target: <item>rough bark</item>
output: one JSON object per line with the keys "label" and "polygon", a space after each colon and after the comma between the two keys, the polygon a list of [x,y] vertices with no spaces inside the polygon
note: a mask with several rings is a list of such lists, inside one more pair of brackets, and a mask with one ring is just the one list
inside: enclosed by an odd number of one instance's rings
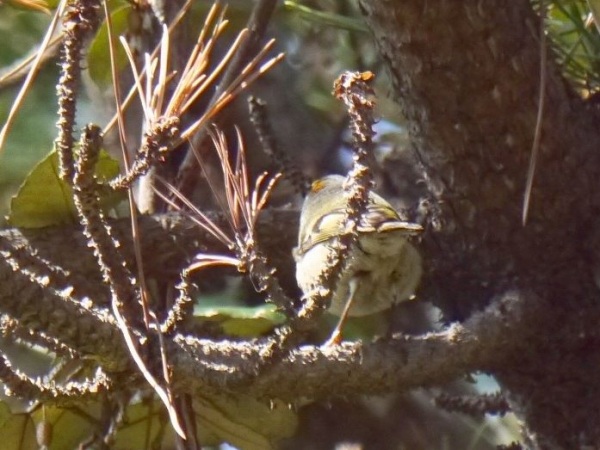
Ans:
{"label": "rough bark", "polygon": [[[367,345],[359,342],[323,349],[309,345],[293,350],[277,361],[271,361],[272,342],[268,339],[236,342],[200,336],[180,330],[165,341],[177,388],[186,393],[200,394],[207,389],[220,389],[254,395],[261,398],[281,398],[291,402],[301,397],[319,398],[400,392],[419,386],[443,384],[472,371],[498,368],[512,361],[515,354],[521,354],[532,336],[530,328],[522,326],[522,322],[537,325],[539,302],[525,304],[518,296],[511,293],[461,325],[453,326],[442,332],[416,337],[398,336]],[[61,342],[85,359],[100,362],[110,376],[140,377],[131,361],[119,329],[106,305],[110,303],[110,291],[102,281],[94,259],[79,228],[62,227],[37,230],[5,230],[0,232],[0,280],[0,313],[17,321],[19,326]],[[183,216],[170,215],[141,218],[142,251],[148,276],[161,279],[176,278],[178,272],[197,251],[222,251],[222,245]],[[264,213],[259,224],[261,243],[279,269],[283,269],[291,260],[290,249],[295,239],[298,212],[273,210]],[[121,250],[128,263],[133,264],[133,253],[128,220],[119,220],[111,224],[122,245]],[[213,215],[214,220],[226,227],[225,218]]]}
{"label": "rough bark", "polygon": [[423,245],[429,276],[425,282],[431,300],[440,306],[449,318],[463,319],[509,289],[515,289],[526,297],[535,294],[545,305],[532,339],[509,363],[493,370],[511,395],[514,408],[523,415],[533,444],[546,448],[577,448],[584,444],[600,446],[600,396],[598,320],[600,316],[597,282],[597,215],[600,197],[595,186],[600,173],[598,124],[594,111],[571,92],[550,56],[546,69],[547,83],[542,141],[527,226],[521,220],[524,187],[537,115],[540,59],[539,20],[529,1],[499,2],[495,0],[472,1],[364,1],[360,5],[391,75],[395,97],[407,119],[414,148],[418,152],[435,206]]}

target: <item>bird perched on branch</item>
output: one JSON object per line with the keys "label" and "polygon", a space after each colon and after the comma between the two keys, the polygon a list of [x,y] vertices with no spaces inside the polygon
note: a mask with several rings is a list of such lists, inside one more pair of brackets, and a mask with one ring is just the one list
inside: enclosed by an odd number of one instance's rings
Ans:
{"label": "bird perched on branch", "polygon": [[[328,343],[340,343],[343,324],[348,316],[362,316],[382,311],[396,303],[411,299],[420,281],[422,270],[421,257],[415,247],[408,242],[407,238],[422,231],[422,226],[402,220],[394,209],[385,199],[373,192],[369,192],[367,211],[362,217],[358,227],[358,242],[345,257],[347,264],[335,286],[328,312],[341,318]],[[344,194],[344,176],[330,175],[313,182],[301,210],[298,246],[294,250],[297,282],[306,297],[320,287],[320,277],[328,262],[330,243],[344,231],[347,200]]]}

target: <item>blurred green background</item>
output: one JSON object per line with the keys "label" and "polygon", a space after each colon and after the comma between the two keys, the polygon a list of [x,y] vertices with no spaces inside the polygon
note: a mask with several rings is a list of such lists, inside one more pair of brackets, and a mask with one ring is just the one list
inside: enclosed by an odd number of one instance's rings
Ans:
{"label": "blurred green background", "polygon": [[[54,87],[58,76],[58,68],[53,60],[44,66],[37,79],[28,93],[0,154],[0,212],[3,216],[7,213],[8,202],[31,167],[51,150],[55,132],[56,104]],[[6,6],[0,6],[0,73],[4,74],[6,70],[36,48],[43,36],[51,18],[46,14],[20,10]],[[4,124],[10,108],[20,88],[20,82],[0,89],[0,123]]]}

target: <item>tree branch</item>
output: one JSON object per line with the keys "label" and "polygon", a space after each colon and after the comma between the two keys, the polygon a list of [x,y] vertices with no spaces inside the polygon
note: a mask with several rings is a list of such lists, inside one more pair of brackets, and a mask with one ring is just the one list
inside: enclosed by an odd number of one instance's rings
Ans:
{"label": "tree branch", "polygon": [[[418,336],[398,336],[371,344],[349,343],[324,349],[306,346],[293,351],[248,385],[257,367],[263,366],[271,343],[269,339],[244,342],[218,341],[177,334],[168,343],[167,354],[176,377],[175,388],[187,392],[210,388],[240,389],[239,381],[244,380],[243,392],[258,396],[292,400],[299,397],[325,398],[330,396],[388,392],[447,382],[472,371],[491,370],[525,353],[521,347],[530,346],[529,353],[536,350],[531,344],[540,327],[546,326],[543,302],[511,292],[462,325],[456,324],[441,332]],[[4,289],[0,293],[0,312],[9,314],[30,328],[42,330],[86,356],[96,356],[107,370],[134,370],[117,326],[107,310],[97,305],[108,305],[111,293],[102,283],[93,257],[75,228],[26,231],[6,230],[0,233],[0,248],[5,259],[0,266],[0,278]],[[164,255],[162,258],[146,258],[148,270],[158,274],[168,269],[174,276],[196,250],[216,249],[222,245],[180,216],[170,215],[155,217],[144,216],[140,222],[143,232],[142,250],[144,254]],[[291,247],[296,232],[284,234],[280,230],[296,230],[297,212],[272,210],[264,212],[259,227],[266,249]],[[122,245],[123,255],[129,261],[133,261],[132,243],[127,238],[128,221],[122,219],[111,224]],[[99,275],[86,277],[82,270],[91,270]],[[57,246],[62,252],[54,252],[54,258],[46,259]],[[27,249],[37,255],[28,257]],[[86,306],[86,298],[95,306]],[[70,247],[61,247],[68,241]]]}
{"label": "tree branch", "polygon": [[[320,347],[304,346],[294,351],[249,385],[243,385],[243,391],[255,396],[293,401],[301,397],[322,399],[340,396],[371,395],[408,390],[412,388],[444,384],[471,372],[492,370],[509,362],[531,342],[536,328],[540,324],[536,317],[543,317],[539,312],[544,303],[512,292],[495,302],[483,312],[476,314],[463,324],[452,324],[445,331],[418,336],[396,336],[371,343],[346,342],[339,346]],[[243,379],[243,373],[251,373],[261,364],[266,343],[254,342],[218,342],[179,335],[173,340],[178,349],[171,350],[172,361],[179,370],[176,375],[180,388],[200,391],[206,381],[223,389],[235,389],[235,379]]]}

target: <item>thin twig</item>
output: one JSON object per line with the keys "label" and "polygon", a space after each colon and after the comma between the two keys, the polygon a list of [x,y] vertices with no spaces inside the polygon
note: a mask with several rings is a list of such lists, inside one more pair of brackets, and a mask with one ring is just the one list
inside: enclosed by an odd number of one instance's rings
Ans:
{"label": "thin twig", "polygon": [[367,97],[374,94],[369,84],[374,78],[373,73],[353,73],[345,72],[334,82],[334,94],[346,104],[350,118],[350,122],[353,138],[353,169],[349,172],[345,185],[345,193],[347,200],[347,206],[342,228],[344,232],[330,244],[328,263],[321,273],[317,284],[321,288],[316,288],[306,296],[303,310],[299,314],[299,319],[307,323],[312,322],[329,306],[334,291],[334,287],[346,266],[346,257],[358,240],[358,227],[361,218],[367,209],[369,191],[372,184],[372,174],[368,166],[372,156],[374,132],[372,128],[374,124],[374,118],[373,114],[374,102]]}
{"label": "thin twig", "polygon": [[59,158],[59,169],[61,179],[70,182],[74,176],[73,159],[73,146],[74,142],[73,131],[75,126],[77,97],[81,77],[83,49],[85,41],[97,27],[99,23],[100,0],[81,0],[70,3],[65,15],[64,28],[64,36],[61,51],[60,63],[61,73],[57,87],[58,105],[58,112],[59,118],[57,123],[58,133],[55,144]]}
{"label": "thin twig", "polygon": [[306,332],[314,327],[318,319],[329,306],[337,283],[348,263],[347,257],[358,240],[358,227],[361,218],[367,209],[369,192],[372,182],[372,175],[367,164],[372,158],[374,133],[372,129],[374,122],[373,112],[374,102],[367,98],[374,93],[369,84],[374,78],[373,73],[353,73],[345,72],[334,82],[334,95],[344,101],[348,109],[353,136],[354,165],[346,181],[345,191],[347,199],[347,206],[342,228],[344,232],[331,242],[326,264],[320,274],[314,289],[310,292],[305,294],[303,306],[288,323],[276,330],[277,338],[267,345],[267,353],[274,360],[285,355],[285,350],[289,350]]}
{"label": "thin twig", "polygon": [[[123,120],[123,112],[121,108],[121,96],[120,83],[116,63],[114,38],[112,28],[112,22],[107,3],[103,2],[109,40],[109,48],[113,86],[118,122],[118,133],[120,142],[121,152],[124,164],[125,172],[129,173],[131,165]],[[137,271],[140,282],[140,295],[145,327],[148,331],[150,324],[149,297],[144,268],[144,262],[141,254],[140,233],[138,219],[138,211],[135,204],[133,188],[130,186],[128,190],[129,209],[131,220],[131,228],[134,247]]]}
{"label": "thin twig", "polygon": [[108,379],[102,371],[98,370],[94,378],[89,380],[78,382],[71,381],[63,385],[52,382],[47,383],[40,379],[29,378],[27,375],[12,367],[9,361],[4,355],[0,355],[0,379],[4,386],[5,390],[9,390],[11,395],[15,395],[21,398],[43,402],[49,400],[65,400],[70,398],[76,401],[91,397],[95,397],[100,393],[105,393],[109,392],[111,387]]}
{"label": "thin twig", "polygon": [[268,119],[267,105],[265,101],[251,95],[248,100],[251,121],[254,127],[262,147],[263,152],[271,158],[285,178],[289,180],[296,190],[299,193],[304,197],[308,192],[310,185],[310,181],[306,175],[302,172],[285,151],[282,151],[275,138],[274,133]]}
{"label": "thin twig", "polygon": [[511,411],[510,406],[504,394],[499,392],[492,394],[466,395],[453,395],[446,393],[441,393],[435,397],[435,402],[438,407],[450,412],[458,412],[469,415],[473,417],[481,417],[488,414],[503,416],[507,413]]}
{"label": "thin twig", "polygon": [[193,312],[193,295],[194,289],[193,285],[190,281],[190,276],[192,271],[188,269],[184,269],[181,273],[181,279],[176,288],[179,292],[179,294],[173,303],[173,305],[169,310],[166,318],[159,328],[164,335],[169,335],[178,330],[178,325],[185,322],[185,320],[191,316]]}
{"label": "thin twig", "polygon": [[34,331],[24,326],[20,325],[19,321],[7,314],[0,314],[0,336],[6,339],[10,339],[13,341],[26,343],[30,345],[35,345],[48,350],[54,353],[58,356],[65,356],[72,359],[81,356],[78,352],[55,337],[51,336],[44,332],[40,331]]}
{"label": "thin twig", "polygon": [[174,430],[185,439],[185,434],[180,424],[180,419],[168,395],[148,369],[138,349],[141,340],[139,335],[135,335],[121,310],[126,311],[129,319],[136,318],[134,306],[138,301],[134,288],[134,278],[131,274],[122,256],[118,250],[120,245],[114,236],[99,207],[93,171],[102,140],[100,128],[94,125],[88,125],[82,134],[81,143],[73,180],[74,190],[74,199],[85,233],[93,247],[105,280],[110,285],[112,297],[112,310],[120,330],[125,340],[131,356],[146,380],[152,387],[166,407]]}

